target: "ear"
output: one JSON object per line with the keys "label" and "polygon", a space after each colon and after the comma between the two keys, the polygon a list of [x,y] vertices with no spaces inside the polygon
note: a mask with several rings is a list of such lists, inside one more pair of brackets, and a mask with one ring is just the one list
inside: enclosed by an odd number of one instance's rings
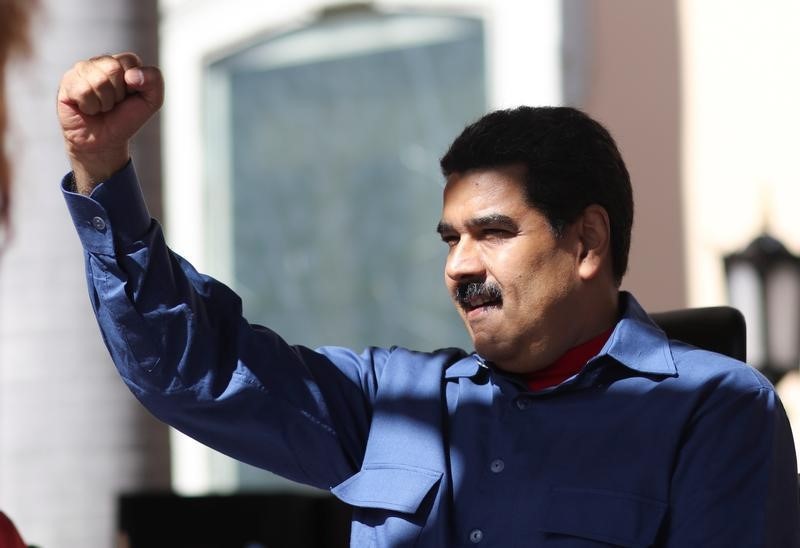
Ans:
{"label": "ear", "polygon": [[578,273],[582,280],[586,281],[596,278],[610,260],[610,245],[611,231],[608,213],[602,206],[594,204],[587,207],[583,212],[576,223],[578,231],[580,250],[578,269]]}

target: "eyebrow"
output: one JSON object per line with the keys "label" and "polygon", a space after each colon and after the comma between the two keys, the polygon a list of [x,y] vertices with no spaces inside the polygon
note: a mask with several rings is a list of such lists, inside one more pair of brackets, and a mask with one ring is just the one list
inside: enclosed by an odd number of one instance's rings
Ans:
{"label": "eyebrow", "polygon": [[436,231],[439,235],[443,235],[446,233],[451,233],[455,232],[454,227],[450,224],[440,220],[436,227]]}
{"label": "eyebrow", "polygon": [[[509,216],[501,214],[491,214],[468,220],[466,223],[467,228],[479,228],[489,226],[498,226],[513,230],[518,230],[518,225]],[[452,224],[440,220],[435,230],[441,235],[447,233],[451,233],[456,231]]]}

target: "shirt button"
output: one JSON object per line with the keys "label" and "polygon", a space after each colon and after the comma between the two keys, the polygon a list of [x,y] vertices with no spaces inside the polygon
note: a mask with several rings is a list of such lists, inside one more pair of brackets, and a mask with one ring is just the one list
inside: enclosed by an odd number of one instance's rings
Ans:
{"label": "shirt button", "polygon": [[92,220],[92,224],[94,228],[98,231],[103,231],[106,227],[106,223],[103,218],[99,217],[100,216],[95,216]]}
{"label": "shirt button", "polygon": [[529,407],[530,403],[529,399],[524,398],[520,398],[516,400],[516,406],[519,410],[523,411],[527,409]]}
{"label": "shirt button", "polygon": [[469,534],[469,539],[472,543],[476,544],[481,542],[483,539],[483,534],[482,530],[478,529],[473,529]]}
{"label": "shirt button", "polygon": [[499,473],[503,471],[505,466],[504,460],[500,459],[496,459],[491,462],[490,466],[490,470],[494,473]]}

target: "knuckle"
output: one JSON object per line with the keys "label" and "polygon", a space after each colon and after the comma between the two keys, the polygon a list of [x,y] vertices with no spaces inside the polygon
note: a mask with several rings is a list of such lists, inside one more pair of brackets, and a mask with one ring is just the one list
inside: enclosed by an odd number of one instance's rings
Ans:
{"label": "knuckle", "polygon": [[81,99],[89,96],[94,95],[94,90],[91,84],[85,79],[82,79],[74,83],[74,84],[70,89],[70,95],[77,99]]}
{"label": "knuckle", "polygon": [[106,75],[109,79],[118,80],[122,79],[124,75],[124,69],[121,65],[117,63],[117,64],[104,67],[104,71]]}
{"label": "knuckle", "polygon": [[113,57],[107,54],[102,54],[100,55],[94,56],[89,58],[89,62],[93,63],[97,63],[102,62]]}
{"label": "knuckle", "polygon": [[93,89],[89,81],[85,78],[81,78],[74,82],[72,88],[75,93],[79,95],[84,95],[92,93]]}
{"label": "knuckle", "polygon": [[131,63],[136,64],[141,64],[140,56],[133,52],[124,52],[114,56],[118,61]]}
{"label": "knuckle", "polygon": [[97,90],[101,90],[106,88],[110,86],[111,84],[108,77],[105,73],[99,72],[92,72],[86,76],[87,81],[91,87]]}
{"label": "knuckle", "polygon": [[90,65],[90,61],[82,60],[75,63],[72,68],[70,72],[77,74],[82,74],[86,72]]}
{"label": "knuckle", "polygon": [[120,69],[120,65],[119,61],[115,58],[108,55],[103,55],[105,56],[100,56],[90,59],[90,62],[93,68],[101,72],[110,73]]}

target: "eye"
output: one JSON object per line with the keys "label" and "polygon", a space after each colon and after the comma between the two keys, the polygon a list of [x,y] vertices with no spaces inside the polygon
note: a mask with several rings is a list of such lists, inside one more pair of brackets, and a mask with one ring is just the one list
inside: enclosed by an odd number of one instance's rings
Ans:
{"label": "eye", "polygon": [[447,246],[451,248],[455,246],[458,242],[460,238],[456,235],[445,234],[441,234],[441,239]]}
{"label": "eye", "polygon": [[486,239],[491,240],[495,240],[506,239],[511,237],[515,234],[513,232],[505,228],[487,227],[482,230],[481,235]]}

